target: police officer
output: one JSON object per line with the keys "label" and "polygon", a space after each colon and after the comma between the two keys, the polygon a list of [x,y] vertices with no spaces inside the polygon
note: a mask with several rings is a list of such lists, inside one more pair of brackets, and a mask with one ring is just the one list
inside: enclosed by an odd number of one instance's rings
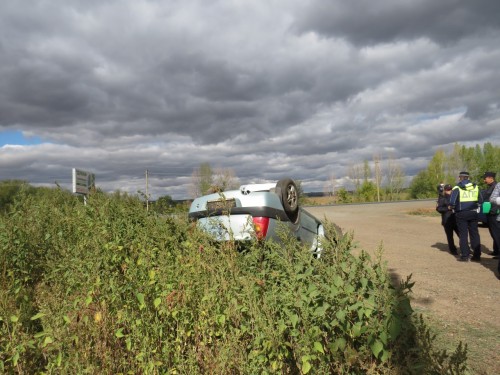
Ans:
{"label": "police officer", "polygon": [[447,238],[448,248],[450,252],[455,255],[458,255],[457,248],[455,244],[454,237],[454,232],[458,234],[458,230],[455,215],[450,208],[450,198],[452,190],[452,186],[449,184],[445,184],[447,185],[443,185],[443,194],[439,196],[437,203],[436,209],[442,216],[442,224]]}
{"label": "police officer", "polygon": [[437,186],[438,198],[443,196],[444,194],[444,188],[445,184],[442,182]]}
{"label": "police officer", "polygon": [[[490,197],[491,209],[492,207],[493,212],[498,212],[500,207],[500,184],[497,184],[492,193]],[[499,260],[497,268],[497,276],[500,280],[500,260]],[[495,218],[498,223],[499,222],[500,220],[500,214],[497,214],[496,218]],[[500,223],[499,223],[498,224],[500,228]]]}
{"label": "police officer", "polygon": [[[500,238],[498,238],[500,235],[500,224],[497,220],[496,210],[491,210],[487,215],[489,232],[492,237],[493,241],[493,251],[492,255],[497,256],[499,255],[499,246]],[[487,184],[488,188],[482,192],[484,200],[485,201],[489,202],[491,195],[497,184],[495,180],[497,174],[493,172],[485,172],[483,175],[483,181]]]}
{"label": "police officer", "polygon": [[469,238],[473,252],[472,261],[480,261],[481,257],[480,238],[478,228],[478,206],[483,203],[482,195],[479,190],[478,186],[470,181],[468,172],[460,172],[458,184],[453,188],[450,200],[450,207],[455,213],[459,235],[459,245],[461,254],[459,261],[469,262],[470,249],[468,242]]}

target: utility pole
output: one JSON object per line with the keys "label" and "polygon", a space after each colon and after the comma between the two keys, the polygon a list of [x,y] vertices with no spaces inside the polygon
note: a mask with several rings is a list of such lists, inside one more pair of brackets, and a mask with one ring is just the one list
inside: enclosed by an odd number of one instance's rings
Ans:
{"label": "utility pole", "polygon": [[148,170],[147,168],[145,172],[146,184],[146,206],[148,212],[149,210],[149,202],[148,185]]}
{"label": "utility pole", "polygon": [[380,202],[380,190],[381,176],[381,172],[379,162],[380,162],[379,157],[377,154],[374,158],[375,160],[375,174],[377,193],[377,201]]}

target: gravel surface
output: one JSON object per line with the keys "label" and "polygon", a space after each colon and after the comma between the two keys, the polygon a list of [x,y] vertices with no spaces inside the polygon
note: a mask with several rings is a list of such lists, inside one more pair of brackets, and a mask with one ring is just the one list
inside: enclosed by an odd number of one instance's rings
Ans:
{"label": "gravel surface", "polygon": [[[405,202],[304,207],[319,219],[325,218],[341,227],[344,233],[354,232],[354,241],[358,247],[352,251],[365,250],[373,255],[382,244],[383,250],[383,257],[394,280],[405,280],[410,274],[415,284],[411,290],[412,307],[432,320],[441,344],[452,350],[462,341],[468,345],[468,360],[473,374],[500,374],[500,281],[497,277],[498,260],[492,257],[493,242],[487,228],[480,227],[482,258],[480,263],[472,262],[465,263],[457,261],[457,257],[449,253],[440,216],[409,214],[421,211],[432,212],[435,208],[435,200]],[[458,248],[458,237],[454,240]]]}
{"label": "gravel surface", "polygon": [[[495,272],[499,261],[491,256],[492,240],[487,228],[479,227],[482,247],[482,259],[481,263],[471,262],[458,262],[456,257],[448,252],[445,234],[440,222],[440,216],[412,215],[408,213],[420,210],[434,210],[435,200],[372,204],[322,206],[304,207],[319,219],[326,218],[340,226],[344,232],[353,232],[355,241],[360,248],[373,254],[382,243],[384,249],[383,258],[387,263],[390,272],[395,279],[404,280],[411,274],[414,282],[412,297],[412,306],[422,312],[427,311],[455,329],[463,323],[496,336],[498,340],[487,338],[487,342],[497,342],[487,350],[497,358],[490,358],[495,369],[500,373],[500,347],[500,282]],[[479,350],[480,342],[470,344]],[[456,243],[458,248],[458,237]]]}

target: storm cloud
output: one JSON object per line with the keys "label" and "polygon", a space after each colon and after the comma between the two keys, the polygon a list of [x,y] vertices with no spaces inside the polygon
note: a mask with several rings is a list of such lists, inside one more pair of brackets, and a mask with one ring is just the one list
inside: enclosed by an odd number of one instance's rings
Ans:
{"label": "storm cloud", "polygon": [[467,145],[500,142],[500,76],[497,65],[500,60],[500,4],[494,0],[385,1],[271,1],[133,0],[53,0],[5,0],[0,3],[0,133],[18,131],[29,137],[41,139],[43,143],[16,145],[0,142],[0,179],[21,179],[40,184],[71,186],[71,167],[95,172],[97,185],[108,191],[121,190],[133,193],[144,188],[144,170],[151,171],[150,190],[154,198],[168,194],[177,199],[188,198],[192,171],[205,161],[214,167],[232,169],[242,183],[272,181],[287,176],[301,180],[306,191],[321,191],[332,175],[340,180],[346,176],[350,165],[373,159],[375,154],[399,163],[409,177],[419,171],[438,149],[450,149],[455,142]]}

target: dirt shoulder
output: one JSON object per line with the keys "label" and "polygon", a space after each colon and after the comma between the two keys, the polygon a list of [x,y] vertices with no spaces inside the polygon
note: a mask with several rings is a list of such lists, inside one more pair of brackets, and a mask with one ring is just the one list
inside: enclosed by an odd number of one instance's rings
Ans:
{"label": "dirt shoulder", "polygon": [[354,239],[360,248],[373,254],[382,243],[384,251],[383,256],[393,277],[400,280],[410,275],[415,283],[412,295],[412,305],[414,309],[435,320],[454,341],[467,339],[470,349],[471,362],[482,362],[476,373],[500,373],[500,283],[495,273],[499,261],[491,256],[492,240],[487,228],[480,228],[482,251],[482,261],[465,263],[457,261],[455,256],[448,252],[446,238],[438,216],[421,216],[408,214],[421,209],[434,209],[435,201],[414,201],[393,203],[312,207],[305,208],[319,219],[326,218],[340,226],[344,232],[354,232]]}

